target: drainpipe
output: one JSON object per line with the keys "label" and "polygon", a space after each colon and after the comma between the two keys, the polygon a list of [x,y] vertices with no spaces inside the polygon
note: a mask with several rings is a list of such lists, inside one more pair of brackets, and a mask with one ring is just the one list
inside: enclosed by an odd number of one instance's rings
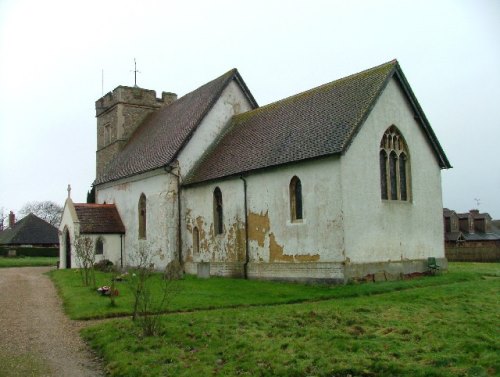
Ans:
{"label": "drainpipe", "polygon": [[244,278],[248,280],[248,275],[249,253],[249,249],[248,228],[248,220],[247,199],[247,183],[246,179],[242,176],[240,176],[240,178],[243,182],[244,194],[244,201],[245,223],[245,253],[244,274]]}
{"label": "drainpipe", "polygon": [[177,177],[177,186],[178,194],[177,192],[178,206],[178,252],[179,262],[181,266],[183,265],[182,254],[182,238],[181,225],[182,227],[181,218],[181,197],[180,178],[180,174],[178,174]]}
{"label": "drainpipe", "polygon": [[120,261],[121,269],[123,269],[123,234],[120,234],[120,245],[121,243],[120,252]]}
{"label": "drainpipe", "polygon": [[174,168],[170,165],[168,165],[164,168],[167,173],[169,173],[173,175],[177,178],[177,194],[178,216],[178,224],[177,228],[178,242],[178,250],[177,248],[179,262],[181,266],[183,265],[182,254],[182,238],[181,225],[182,227],[181,220],[181,198],[180,179],[180,175],[178,172],[177,174],[173,172]]}

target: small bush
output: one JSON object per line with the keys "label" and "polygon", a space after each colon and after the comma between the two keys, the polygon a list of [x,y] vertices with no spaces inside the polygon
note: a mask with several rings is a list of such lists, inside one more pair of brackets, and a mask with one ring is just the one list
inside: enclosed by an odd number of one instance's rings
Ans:
{"label": "small bush", "polygon": [[10,249],[16,249],[16,256],[39,257],[59,257],[59,248],[47,247],[48,248],[42,247],[29,247],[31,248],[23,247],[0,247],[0,256],[7,256]]}
{"label": "small bush", "polygon": [[106,259],[104,259],[94,264],[94,269],[98,271],[105,272],[111,272],[113,269],[113,264],[110,260]]}

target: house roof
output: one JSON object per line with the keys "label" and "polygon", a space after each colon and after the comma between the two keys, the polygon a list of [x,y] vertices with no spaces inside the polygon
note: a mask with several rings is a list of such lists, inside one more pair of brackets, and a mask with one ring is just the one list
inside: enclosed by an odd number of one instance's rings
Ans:
{"label": "house roof", "polygon": [[186,185],[229,176],[278,165],[345,152],[391,78],[396,77],[413,108],[417,120],[428,137],[441,168],[451,167],[439,143],[415,97],[397,61],[393,61],[315,88],[299,94],[239,115],[234,116],[226,131],[203,156],[200,162],[184,181]]}
{"label": "house roof", "polygon": [[102,175],[97,177],[94,184],[101,184],[163,167],[171,163],[189,139],[205,116],[214,105],[230,82],[236,81],[253,107],[258,107],[256,102],[237,70],[233,69],[212,81],[189,93],[168,105],[149,115],[133,134],[122,151],[117,156],[107,167]]}
{"label": "house roof", "polygon": [[445,241],[454,241],[456,242],[460,240],[464,240],[464,236],[463,236],[462,232],[445,232]]}
{"label": "house roof", "polygon": [[500,234],[499,234],[492,232],[487,232],[485,233],[481,232],[477,232],[475,233],[463,233],[463,237],[464,237],[466,241],[495,241],[500,240]]}
{"label": "house roof", "polygon": [[125,228],[115,205],[113,204],[89,204],[75,203],[74,206],[77,217],[80,224],[80,234],[125,234]]}
{"label": "house roof", "polygon": [[58,231],[56,227],[33,214],[30,214],[20,220],[12,227],[0,232],[0,245],[50,245],[59,244]]}

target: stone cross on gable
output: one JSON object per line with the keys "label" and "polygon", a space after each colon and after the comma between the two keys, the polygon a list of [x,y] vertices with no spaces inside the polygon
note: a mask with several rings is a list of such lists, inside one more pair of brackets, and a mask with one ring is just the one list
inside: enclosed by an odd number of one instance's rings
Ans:
{"label": "stone cross on gable", "polygon": [[71,199],[71,186],[69,183],[67,188],[68,194],[68,199]]}

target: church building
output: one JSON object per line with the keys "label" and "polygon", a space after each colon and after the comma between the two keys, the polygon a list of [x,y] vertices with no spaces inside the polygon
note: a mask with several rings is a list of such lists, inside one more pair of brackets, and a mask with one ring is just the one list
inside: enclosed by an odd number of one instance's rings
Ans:
{"label": "church building", "polygon": [[98,259],[108,259],[118,266],[131,266],[138,251],[143,247],[151,254],[154,267],[160,270],[177,260],[185,273],[194,274],[208,267],[210,275],[263,279],[340,282],[373,277],[391,279],[426,270],[428,257],[434,257],[445,268],[440,171],[451,166],[397,61],[387,63],[261,107],[257,103],[238,71],[234,69],[178,99],[175,94],[163,92],[160,99],[153,90],[120,86],[96,101],[97,136],[95,204],[77,204],[68,195],[60,228],[60,265],[64,268],[78,267],[74,246],[75,237],[88,236],[94,241]]}

